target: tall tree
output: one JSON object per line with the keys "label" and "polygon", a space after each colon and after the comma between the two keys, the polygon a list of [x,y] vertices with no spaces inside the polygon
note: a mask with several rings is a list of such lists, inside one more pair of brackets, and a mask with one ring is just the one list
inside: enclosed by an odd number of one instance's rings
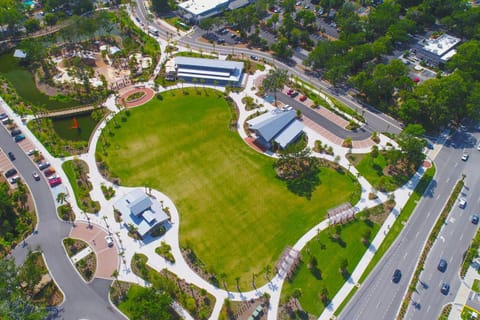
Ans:
{"label": "tall tree", "polygon": [[274,92],[275,106],[277,103],[277,91],[283,89],[283,88],[285,84],[288,80],[288,74],[287,70],[283,69],[272,69],[263,81],[262,85],[264,89],[265,92],[272,91]]}

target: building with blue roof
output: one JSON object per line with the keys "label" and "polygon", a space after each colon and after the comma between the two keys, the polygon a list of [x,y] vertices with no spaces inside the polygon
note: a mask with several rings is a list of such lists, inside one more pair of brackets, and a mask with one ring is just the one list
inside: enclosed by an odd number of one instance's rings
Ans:
{"label": "building with blue roof", "polygon": [[149,233],[156,227],[160,225],[169,219],[168,215],[163,210],[158,202],[155,202],[140,189],[135,189],[130,192],[114,203],[114,209],[121,213],[124,225],[129,229],[133,226],[135,227],[138,233],[142,238]]}
{"label": "building with blue roof", "polygon": [[257,137],[256,142],[268,149],[275,145],[279,146],[283,149],[300,137],[303,132],[304,126],[296,117],[296,112],[293,110],[284,111],[280,110],[273,110],[273,111],[263,114],[247,122],[249,129],[255,133]]}
{"label": "building with blue roof", "polygon": [[176,79],[182,79],[186,82],[194,82],[195,78],[199,83],[202,78],[207,84],[229,85],[234,86],[241,86],[243,78],[244,62],[200,58],[184,57],[180,56],[175,58]]}

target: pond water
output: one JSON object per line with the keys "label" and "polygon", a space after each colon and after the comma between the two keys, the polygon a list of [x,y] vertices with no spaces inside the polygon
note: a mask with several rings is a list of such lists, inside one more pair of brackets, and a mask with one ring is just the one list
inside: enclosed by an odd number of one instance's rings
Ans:
{"label": "pond water", "polygon": [[7,78],[11,83],[21,98],[38,106],[43,106],[48,109],[57,109],[73,107],[79,104],[75,101],[67,102],[59,101],[55,100],[41,92],[37,88],[32,73],[26,68],[20,65],[19,61],[20,59],[13,57],[13,52],[7,52],[7,53],[0,55],[0,74]]}
{"label": "pond water", "polygon": [[[91,113],[86,114],[66,117],[67,118],[56,118],[52,119],[54,129],[58,135],[60,137],[66,140],[75,141],[88,141],[97,123],[90,117]],[[74,128],[76,124],[78,124],[78,128]]]}

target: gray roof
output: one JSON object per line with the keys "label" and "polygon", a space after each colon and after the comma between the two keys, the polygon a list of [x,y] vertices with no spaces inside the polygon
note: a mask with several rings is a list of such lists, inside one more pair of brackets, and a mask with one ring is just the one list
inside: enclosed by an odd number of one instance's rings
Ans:
{"label": "gray roof", "polygon": [[135,225],[139,234],[143,237],[144,236],[157,225],[162,223],[168,220],[168,216],[157,201],[153,202],[141,189],[136,189],[131,191],[120,199],[114,204],[114,208],[118,210],[122,215],[124,223],[127,227],[131,224]]}
{"label": "gray roof", "polygon": [[217,68],[233,70],[236,69],[242,70],[244,66],[243,62],[212,59],[197,58],[189,57],[178,56],[174,58],[178,68],[189,66],[202,67]]}
{"label": "gray roof", "polygon": [[281,131],[279,135],[274,138],[275,142],[276,142],[283,148],[284,148],[303,131],[304,127],[304,126],[300,121],[296,120],[295,120],[289,124],[285,129],[286,130]]}
{"label": "gray roof", "polygon": [[296,116],[296,112],[293,110],[288,110],[290,111],[276,112],[273,117],[270,117],[265,120],[250,126],[250,129],[256,130],[266,141],[270,141],[282,131],[288,124],[294,120]]}

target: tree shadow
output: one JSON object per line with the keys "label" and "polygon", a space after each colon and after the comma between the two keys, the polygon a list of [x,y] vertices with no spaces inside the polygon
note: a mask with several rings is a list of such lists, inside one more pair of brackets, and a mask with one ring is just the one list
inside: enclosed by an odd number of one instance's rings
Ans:
{"label": "tree shadow", "polygon": [[310,200],[312,195],[316,188],[320,184],[320,180],[318,176],[318,172],[314,172],[316,173],[297,179],[289,180],[287,182],[287,187],[289,191],[295,194],[306,198]]}

